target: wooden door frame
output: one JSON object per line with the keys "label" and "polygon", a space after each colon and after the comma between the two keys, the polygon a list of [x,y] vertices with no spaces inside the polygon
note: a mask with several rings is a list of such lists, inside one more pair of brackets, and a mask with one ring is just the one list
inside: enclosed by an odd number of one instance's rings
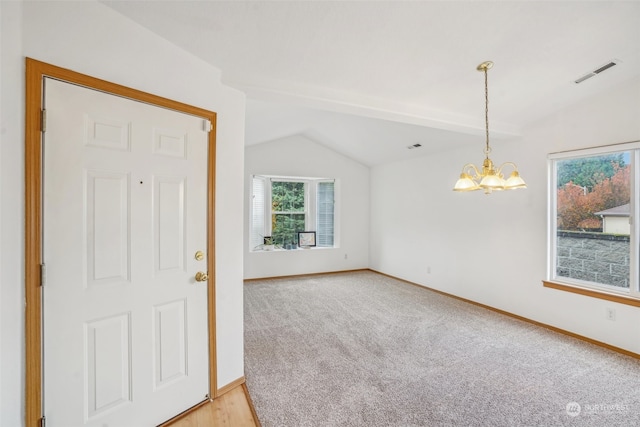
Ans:
{"label": "wooden door frame", "polygon": [[208,155],[207,196],[207,243],[209,279],[207,297],[208,307],[209,371],[209,394],[213,399],[217,394],[216,330],[215,313],[215,185],[216,113],[82,74],[26,57],[25,174],[25,313],[26,405],[25,423],[27,427],[38,427],[43,414],[43,401],[42,312],[42,290],[41,283],[43,207],[42,202],[43,168],[42,159],[42,138],[43,78],[47,77],[160,107],[200,117],[211,122],[212,128],[208,135],[209,151]]}

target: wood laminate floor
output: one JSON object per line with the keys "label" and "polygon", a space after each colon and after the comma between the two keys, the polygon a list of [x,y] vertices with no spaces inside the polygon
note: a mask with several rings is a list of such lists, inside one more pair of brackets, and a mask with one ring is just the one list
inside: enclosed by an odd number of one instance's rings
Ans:
{"label": "wood laminate floor", "polygon": [[244,384],[235,388],[212,401],[205,404],[170,423],[167,427],[233,427],[260,427],[260,424],[256,417],[245,385]]}

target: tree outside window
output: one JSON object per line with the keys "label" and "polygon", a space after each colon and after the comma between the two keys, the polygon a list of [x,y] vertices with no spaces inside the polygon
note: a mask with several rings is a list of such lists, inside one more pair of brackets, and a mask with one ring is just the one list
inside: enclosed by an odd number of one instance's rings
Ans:
{"label": "tree outside window", "polygon": [[271,235],[275,244],[285,245],[297,243],[297,233],[305,230],[306,217],[307,213],[306,206],[305,182],[272,181],[272,205],[271,224],[272,228]]}

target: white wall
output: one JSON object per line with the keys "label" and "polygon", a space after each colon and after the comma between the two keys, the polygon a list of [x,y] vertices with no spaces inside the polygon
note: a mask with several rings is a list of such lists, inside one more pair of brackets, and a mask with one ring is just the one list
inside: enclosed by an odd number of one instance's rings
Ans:
{"label": "white wall", "polygon": [[[507,160],[516,162],[529,189],[485,195],[481,192],[456,193],[451,190],[464,164],[468,162],[480,164],[483,158],[481,139],[476,150],[459,150],[373,168],[371,172],[372,201],[371,206],[371,268],[386,273],[472,300],[635,352],[640,354],[640,312],[637,308],[542,287],[541,281],[546,278],[547,250],[547,153],[562,150],[640,140],[640,79],[636,79],[614,90],[556,114],[527,128],[522,138],[498,144],[492,143],[492,158],[498,164]],[[605,307],[615,308],[617,316],[615,323],[605,319]]]}
{"label": "white wall", "polygon": [[[298,135],[266,143],[247,147],[245,154],[245,202],[244,279],[368,268],[369,263],[368,254],[369,206],[369,168],[310,140],[303,136]],[[337,180],[336,192],[337,200],[336,216],[339,222],[339,248],[319,248],[306,250],[262,252],[249,252],[249,226],[250,178],[251,174],[333,178]]]}
{"label": "white wall", "polygon": [[243,181],[244,95],[221,84],[218,70],[97,2],[30,2],[0,2],[2,45],[1,79],[2,84],[1,181],[2,202],[0,213],[2,228],[0,302],[1,306],[0,343],[2,350],[0,369],[1,380],[0,425],[10,427],[22,425],[24,421],[24,281],[23,271],[24,233],[23,218],[24,146],[24,56],[29,57],[162,96],[218,112],[216,203],[216,279],[218,350],[218,387],[223,386],[243,375],[242,239]]}
{"label": "white wall", "polygon": [[23,218],[24,192],[23,148],[24,106],[22,78],[24,71],[20,58],[22,46],[21,39],[21,12],[20,3],[10,2],[0,2],[0,176],[0,376],[0,426],[12,427],[21,425],[23,417],[24,387],[24,318],[23,260],[24,246]]}

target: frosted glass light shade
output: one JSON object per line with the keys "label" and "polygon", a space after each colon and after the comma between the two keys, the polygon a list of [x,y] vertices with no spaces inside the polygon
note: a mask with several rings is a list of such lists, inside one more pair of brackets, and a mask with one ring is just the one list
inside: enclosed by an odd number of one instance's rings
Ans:
{"label": "frosted glass light shade", "polygon": [[463,172],[460,176],[459,180],[456,183],[453,190],[462,192],[467,191],[473,191],[479,189],[478,184],[468,174]]}
{"label": "frosted glass light shade", "polygon": [[483,177],[479,185],[481,188],[494,190],[503,190],[505,187],[505,181],[499,176],[495,174],[490,174]]}
{"label": "frosted glass light shade", "polygon": [[512,189],[527,188],[527,186],[523,179],[519,175],[518,171],[513,171],[510,176],[507,180],[505,184],[505,189]]}

